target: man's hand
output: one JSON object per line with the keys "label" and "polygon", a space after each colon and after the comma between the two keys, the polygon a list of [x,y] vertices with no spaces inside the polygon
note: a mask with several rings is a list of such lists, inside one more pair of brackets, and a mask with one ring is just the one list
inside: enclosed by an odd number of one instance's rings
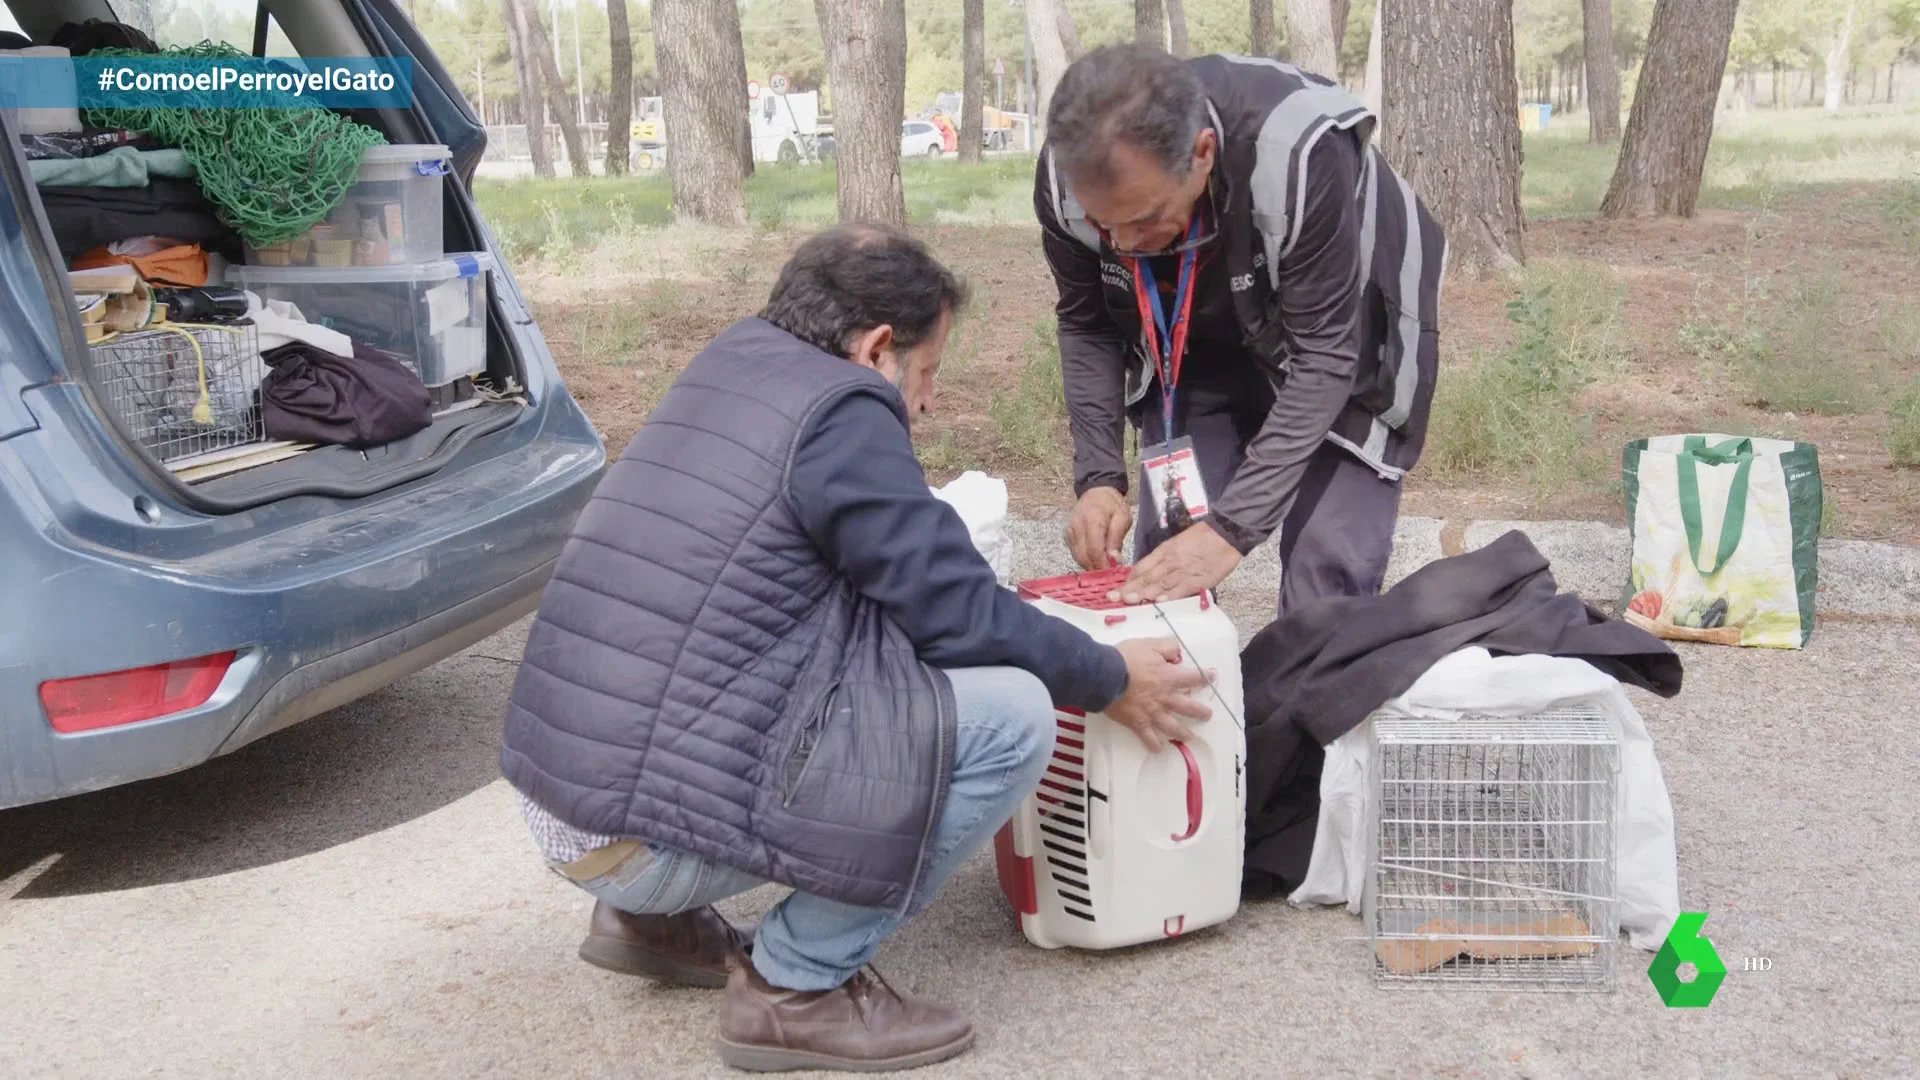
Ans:
{"label": "man's hand", "polygon": [[1124,495],[1113,487],[1095,487],[1087,490],[1077,501],[1067,527],[1066,538],[1074,558],[1081,568],[1088,571],[1099,570],[1121,564],[1120,547],[1133,522]]}
{"label": "man's hand", "polygon": [[1125,583],[1109,595],[1109,599],[1130,604],[1171,601],[1192,596],[1215,587],[1233,571],[1241,560],[1241,554],[1206,522],[1201,521],[1165,542],[1134,566]]}
{"label": "man's hand", "polygon": [[1152,753],[1164,748],[1168,739],[1188,739],[1192,734],[1181,718],[1199,721],[1211,718],[1211,708],[1187,693],[1208,685],[1207,677],[1191,661],[1183,665],[1180,647],[1177,639],[1131,639],[1116,646],[1125,661],[1129,676],[1126,692],[1105,710],[1105,716],[1131,729]]}

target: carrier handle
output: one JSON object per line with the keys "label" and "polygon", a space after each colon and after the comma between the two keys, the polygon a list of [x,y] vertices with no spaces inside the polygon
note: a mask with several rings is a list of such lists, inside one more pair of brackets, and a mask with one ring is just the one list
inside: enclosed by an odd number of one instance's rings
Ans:
{"label": "carrier handle", "polygon": [[1185,834],[1172,834],[1173,842],[1181,842],[1191,839],[1199,828],[1203,814],[1203,791],[1201,774],[1195,755],[1183,741],[1175,741],[1171,744],[1178,748],[1184,759],[1187,773],[1186,798],[1188,822]]}

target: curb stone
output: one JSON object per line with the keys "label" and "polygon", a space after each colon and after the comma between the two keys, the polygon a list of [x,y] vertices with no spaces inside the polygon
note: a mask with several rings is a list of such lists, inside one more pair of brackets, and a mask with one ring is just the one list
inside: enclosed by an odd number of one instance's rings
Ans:
{"label": "curb stone", "polygon": [[[1512,530],[1523,531],[1547,559],[1561,588],[1597,605],[1613,608],[1629,573],[1630,545],[1627,529],[1595,521],[1486,521],[1466,522],[1463,539],[1465,549],[1474,551]],[[1818,613],[1920,619],[1920,548],[1852,540],[1823,540],[1820,545]],[[1073,564],[1063,539],[1067,513],[1060,511],[1036,518],[1009,517],[1005,527],[1012,544],[1013,581],[1072,572]],[[1415,570],[1442,557],[1442,530],[1450,523],[1430,517],[1404,516],[1399,520],[1386,584],[1390,587]],[[1222,592],[1269,595],[1277,593],[1280,571],[1276,541],[1270,541],[1248,555]]]}

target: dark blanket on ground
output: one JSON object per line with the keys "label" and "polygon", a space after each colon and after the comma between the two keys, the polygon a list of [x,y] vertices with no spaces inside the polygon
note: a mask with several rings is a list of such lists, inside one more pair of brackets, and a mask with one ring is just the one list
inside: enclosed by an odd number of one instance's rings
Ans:
{"label": "dark blanket on ground", "polygon": [[1379,597],[1328,597],[1263,628],[1242,652],[1248,743],[1245,896],[1259,898],[1292,891],[1306,874],[1316,829],[1323,748],[1362,722],[1379,706],[1407,691],[1434,663],[1462,648],[1478,645],[1497,655],[1539,654],[1582,659],[1617,679],[1667,698],[1679,693],[1682,681],[1681,660],[1666,643],[1641,629],[1609,617],[1573,594],[1560,594],[1547,561],[1522,532],[1511,531],[1480,550],[1430,563]]}

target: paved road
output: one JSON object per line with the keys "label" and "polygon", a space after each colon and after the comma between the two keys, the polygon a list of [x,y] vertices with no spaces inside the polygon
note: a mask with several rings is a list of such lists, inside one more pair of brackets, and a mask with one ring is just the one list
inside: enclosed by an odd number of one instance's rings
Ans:
{"label": "paved road", "polygon": [[[0,1074],[11,1076],[635,1077],[722,1074],[708,1051],[714,999],[701,991],[667,991],[587,967],[572,957],[588,905],[538,866],[494,761],[499,716],[523,630],[515,629],[392,689],[192,772],[55,804],[0,813]],[[1342,912],[1255,906],[1218,931],[1118,955],[1049,954],[1026,946],[1009,923],[987,856],[968,864],[930,912],[882,951],[881,966],[898,984],[967,1006],[983,1030],[975,1052],[927,1076],[1776,1076],[1920,1074],[1920,747],[1919,630],[1895,624],[1831,623],[1804,654],[1689,649],[1689,691],[1670,704],[1639,695],[1663,755],[1679,818],[1683,904],[1712,912],[1706,930],[1736,970],[1747,955],[1771,958],[1771,972],[1733,974],[1707,1011],[1666,1011],[1643,977],[1648,955],[1624,951],[1618,993],[1576,998],[1373,990],[1358,921]],[[765,889],[731,906],[745,914],[770,902]]]}

